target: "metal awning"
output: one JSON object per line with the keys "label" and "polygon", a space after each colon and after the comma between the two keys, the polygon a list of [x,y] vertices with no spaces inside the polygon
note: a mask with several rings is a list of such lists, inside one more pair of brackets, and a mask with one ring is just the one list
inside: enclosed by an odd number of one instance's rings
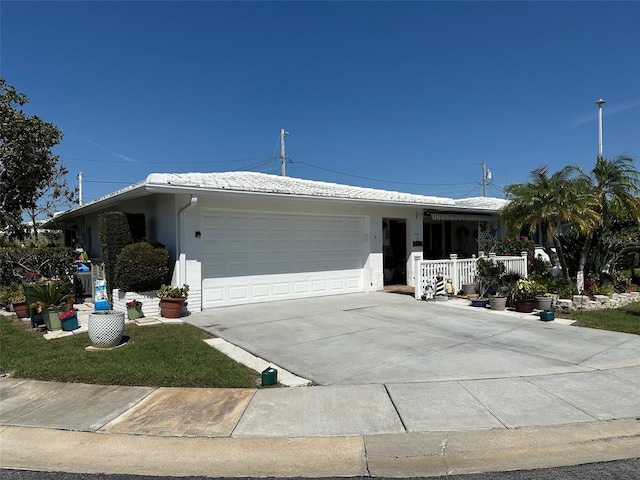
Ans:
{"label": "metal awning", "polygon": [[427,216],[434,220],[451,221],[489,221],[496,218],[488,215],[474,214],[453,213],[449,213],[425,212],[425,216]]}

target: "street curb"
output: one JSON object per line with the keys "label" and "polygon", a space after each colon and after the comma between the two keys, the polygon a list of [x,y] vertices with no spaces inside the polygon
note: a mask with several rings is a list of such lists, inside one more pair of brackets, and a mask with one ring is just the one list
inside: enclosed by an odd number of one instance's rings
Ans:
{"label": "street curb", "polygon": [[329,476],[420,477],[566,466],[639,457],[640,448],[640,421],[635,418],[545,428],[541,427],[504,430],[412,433],[342,437],[296,438],[221,438],[151,437],[134,435],[90,433],[23,427],[5,427],[0,430],[1,468],[42,471],[49,470],[77,473],[139,474],[143,475],[256,477],[283,476],[325,477]]}

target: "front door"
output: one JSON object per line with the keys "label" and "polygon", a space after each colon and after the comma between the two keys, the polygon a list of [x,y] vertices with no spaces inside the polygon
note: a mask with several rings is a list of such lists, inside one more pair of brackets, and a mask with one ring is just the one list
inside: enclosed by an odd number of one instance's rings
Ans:
{"label": "front door", "polygon": [[405,219],[393,219],[385,218],[383,221],[383,241],[384,263],[384,285],[397,284],[406,284],[407,239],[407,224]]}

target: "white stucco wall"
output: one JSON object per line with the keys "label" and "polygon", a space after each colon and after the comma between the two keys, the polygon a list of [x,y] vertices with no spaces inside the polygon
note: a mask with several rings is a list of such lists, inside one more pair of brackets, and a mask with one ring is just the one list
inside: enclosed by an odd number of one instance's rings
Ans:
{"label": "white stucco wall", "polygon": [[[374,291],[382,289],[384,284],[382,237],[382,218],[404,219],[406,223],[407,280],[413,284],[413,265],[415,254],[422,255],[422,246],[413,246],[413,239],[422,240],[422,210],[414,207],[384,207],[364,203],[360,204],[345,204],[338,202],[327,201],[274,198],[252,195],[198,195],[196,204],[185,209],[181,217],[179,242],[183,251],[186,264],[186,279],[180,279],[180,273],[185,271],[180,269],[177,263],[174,269],[173,283],[179,284],[186,283],[190,285],[190,309],[194,309],[201,294],[202,275],[201,268],[202,236],[197,238],[197,232],[202,232],[201,220],[203,211],[214,210],[262,213],[289,213],[299,215],[331,215],[364,217],[365,233],[363,240],[366,245],[364,249],[367,253],[362,260],[363,270],[363,285],[365,291]],[[176,211],[190,203],[190,196],[183,195],[176,198]]]}
{"label": "white stucco wall", "polygon": [[[189,311],[199,311],[202,304],[202,226],[203,211],[229,211],[301,215],[362,217],[364,228],[362,267],[364,291],[377,291],[384,287],[383,254],[383,219],[399,220],[406,227],[405,264],[407,285],[415,285],[415,261],[423,257],[423,208],[413,206],[392,206],[365,202],[357,203],[352,201],[347,203],[319,198],[308,199],[296,197],[276,196],[228,192],[222,193],[197,193],[193,203],[189,194],[153,194],[120,205],[118,211],[145,214],[148,240],[162,242],[170,253],[171,281],[174,285],[188,284],[190,288],[189,299]],[[98,214],[89,214],[85,217],[83,229],[91,228],[91,245],[88,249],[93,255],[100,256],[97,222]],[[454,237],[452,243],[457,243]]]}

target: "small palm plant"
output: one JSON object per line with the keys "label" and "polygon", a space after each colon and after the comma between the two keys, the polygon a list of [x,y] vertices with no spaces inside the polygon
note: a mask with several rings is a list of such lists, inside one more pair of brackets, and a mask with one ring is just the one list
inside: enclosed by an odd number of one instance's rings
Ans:
{"label": "small palm plant", "polygon": [[56,308],[61,307],[73,300],[74,296],[70,291],[70,282],[47,281],[44,285],[34,285],[31,295],[33,298],[45,308]]}

